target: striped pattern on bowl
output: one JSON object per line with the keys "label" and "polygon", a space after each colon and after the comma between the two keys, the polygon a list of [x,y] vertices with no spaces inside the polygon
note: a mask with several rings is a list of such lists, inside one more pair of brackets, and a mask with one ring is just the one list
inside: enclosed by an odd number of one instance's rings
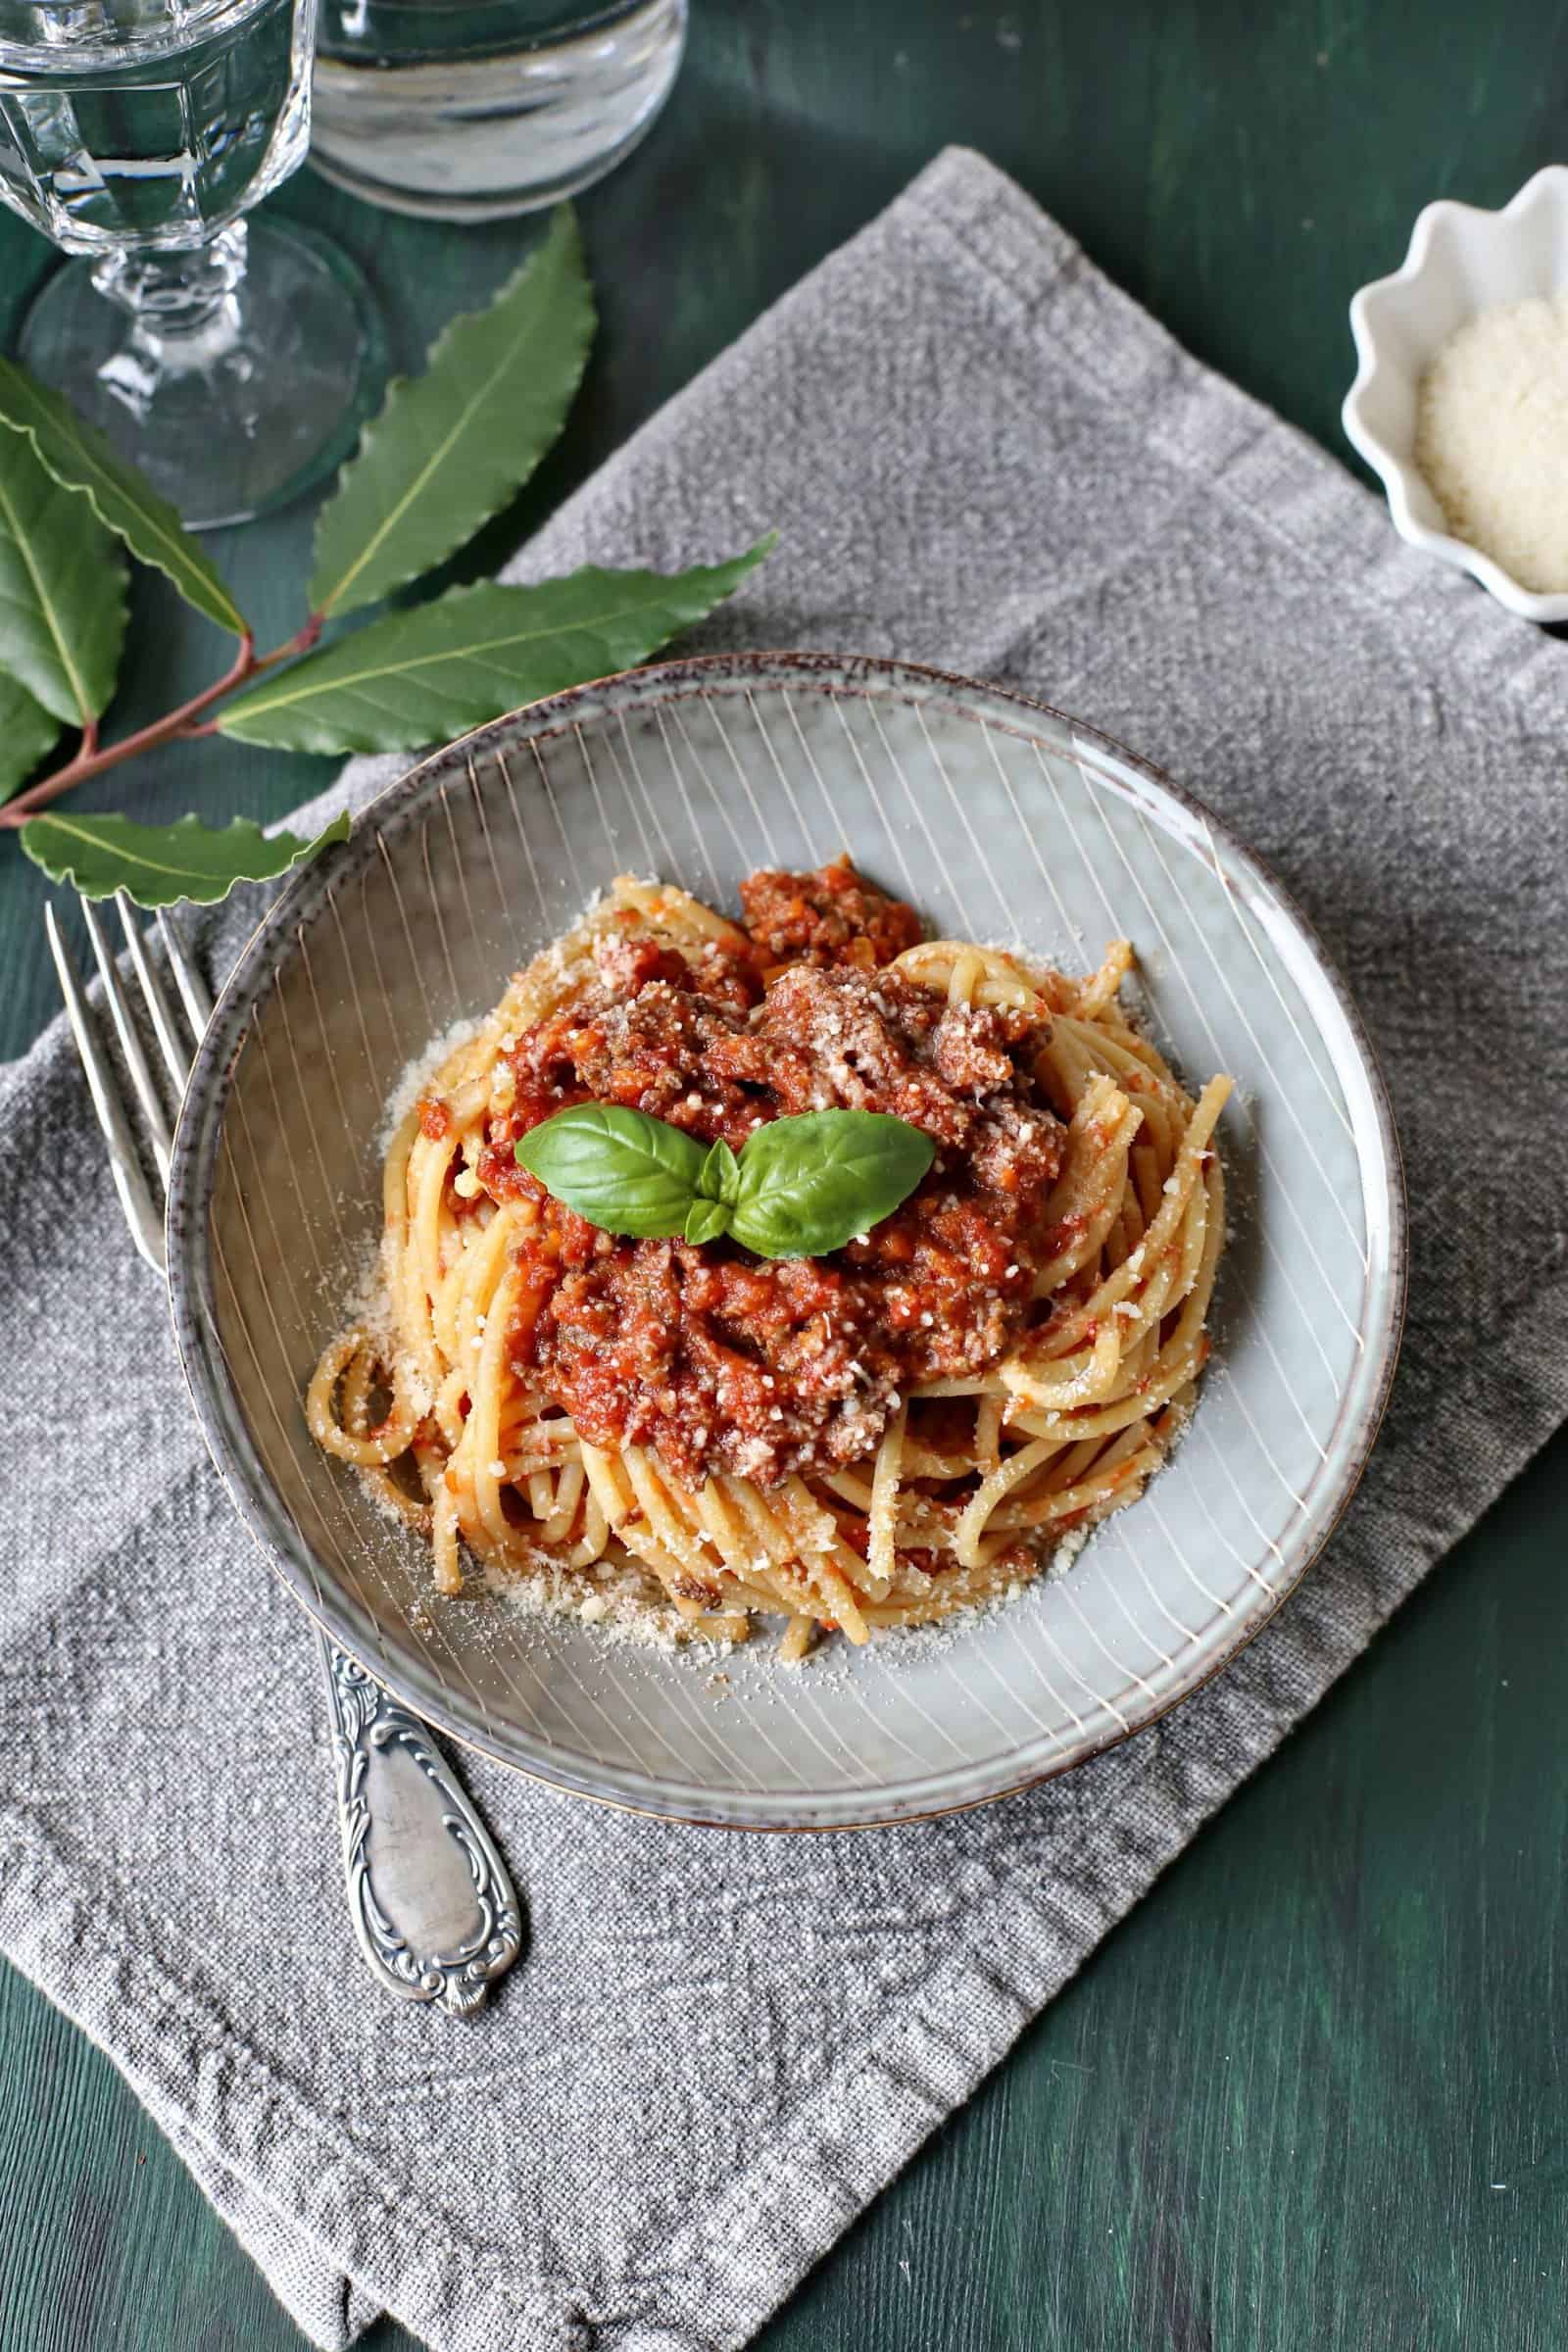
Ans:
{"label": "striped pattern on bowl", "polygon": [[[1094,730],[1008,693],[905,665],[817,656],[757,656],[674,663],[574,691],[496,723],[430,759],[368,809],[349,844],[292,879],[229,980],[198,1058],[177,1139],[170,1213],[175,1325],[204,1432],[241,1511],[307,1610],[413,1707],[492,1755],[565,1788],[673,1817],[755,1827],[834,1827],[913,1817],[988,1799],[1087,1758],[1182,1699],[1261,1627],[1318,1551],[1365,1460],[1391,1376],[1403,1296],[1403,1211],[1389,1103],[1350,1004],[1300,918],[1266,871],[1198,804]],[[756,864],[813,865],[844,850],[943,933],[1018,947],[1078,970],[1122,932],[1137,946],[1152,1033],[1191,1083],[1225,1068],[1239,1084],[1221,1126],[1234,1226],[1213,1319],[1215,1348],[1189,1433],[1141,1501],[1097,1531],[1073,1567],[1002,1610],[779,1671],[761,1642],[722,1659],[613,1642],[580,1621],[527,1613],[486,1589],[436,1600],[423,1545],[385,1519],[307,1434],[300,1396],[379,1233],[377,1131],[399,1072],[439,1032],[493,1005],[507,977],[619,869],[660,874],[723,906]]]}

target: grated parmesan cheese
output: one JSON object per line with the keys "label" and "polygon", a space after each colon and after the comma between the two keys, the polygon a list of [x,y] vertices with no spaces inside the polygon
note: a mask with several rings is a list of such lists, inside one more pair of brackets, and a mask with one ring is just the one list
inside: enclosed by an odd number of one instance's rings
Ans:
{"label": "grated parmesan cheese", "polygon": [[1568,295],[1492,306],[1479,312],[1450,337],[1421,381],[1415,461],[1442,508],[1449,531],[1496,561],[1522,587],[1539,594],[1568,590]]}
{"label": "grated parmesan cheese", "polygon": [[482,1022],[467,1016],[453,1022],[404,1064],[387,1099],[375,1144],[377,1157],[383,1160],[399,1128],[428,1089],[436,1073],[458,1049],[475,1035]]}

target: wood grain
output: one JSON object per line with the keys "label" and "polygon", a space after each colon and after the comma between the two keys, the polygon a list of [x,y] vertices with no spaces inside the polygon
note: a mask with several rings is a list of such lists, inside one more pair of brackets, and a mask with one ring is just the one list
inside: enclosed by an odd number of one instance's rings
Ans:
{"label": "wood grain", "polygon": [[[1553,2352],[1565,2342],[1563,2053],[1556,1992],[1567,1797],[1558,1661],[1568,1650],[1560,1532],[1568,1516],[1568,1438],[1556,1441],[1266,1771],[1239,1796],[765,2333],[777,2352]],[[1183,340],[1344,457],[1337,409],[1352,368],[1344,309],[1356,284],[1397,264],[1416,210],[1441,193],[1495,205],[1556,152],[1568,66],[1568,5],[1352,0],[1262,11],[1238,0],[1014,0],[1005,11],[936,0],[696,0],[692,55],[666,118],[643,152],[581,206],[605,323],[569,432],[515,510],[488,530],[453,575],[485,571],[649,413],[950,139],[978,145],[1027,184]],[[303,2341],[107,2062],[16,1976],[0,1974],[0,2352],[293,2352]],[[412,363],[445,318],[497,286],[533,232],[520,222],[458,232],[378,215],[303,174],[275,201],[340,238],[374,280],[401,364]],[[332,763],[224,745],[181,746],[81,796],[142,816],[279,814],[329,777]],[[154,715],[212,675],[221,641],[142,583],[116,727]],[[0,843],[0,1054],[19,1052],[55,1008],[41,933],[42,879]],[[308,564],[310,514],[217,537],[221,568],[267,637],[291,628]],[[0,219],[0,342],[50,255],[10,216]],[[413,2339],[383,2325],[374,2352],[408,2352]]]}

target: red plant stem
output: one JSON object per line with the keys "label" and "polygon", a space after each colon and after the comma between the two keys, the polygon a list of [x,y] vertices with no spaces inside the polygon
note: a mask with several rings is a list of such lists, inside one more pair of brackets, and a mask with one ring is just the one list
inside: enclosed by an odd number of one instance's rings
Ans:
{"label": "red plant stem", "polygon": [[16,828],[73,787],[125,760],[174,739],[214,730],[197,724],[203,712],[258,673],[312,649],[320,635],[324,616],[313,613],[291,639],[264,656],[256,656],[254,634],[246,630],[230,668],[210,686],[164,716],[113,744],[100,748],[96,720],[83,727],[78,750],[67,763],[0,808],[0,828]]}
{"label": "red plant stem", "polygon": [[[324,625],[324,615],[317,613],[312,615],[291,640],[268,654],[255,659],[246,676],[257,675],[284,661],[298,657],[314,649]],[[220,731],[219,722],[188,716],[177,730],[177,740],[193,740],[208,737]]]}
{"label": "red plant stem", "polygon": [[0,822],[15,827],[68,790],[108,768],[172,738],[184,723],[250,676],[255,666],[254,636],[246,632],[232,665],[222,677],[183,705],[113,745],[97,749],[95,729],[84,731],[82,743],[71,760],[0,809]]}

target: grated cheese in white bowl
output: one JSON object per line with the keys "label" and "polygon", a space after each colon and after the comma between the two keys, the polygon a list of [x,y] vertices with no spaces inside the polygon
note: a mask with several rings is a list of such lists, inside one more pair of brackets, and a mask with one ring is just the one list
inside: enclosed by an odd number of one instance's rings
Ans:
{"label": "grated cheese in white bowl", "polygon": [[1491,305],[1477,313],[1448,338],[1422,378],[1415,458],[1454,535],[1488,555],[1526,589],[1542,595],[1568,592],[1568,295]]}

